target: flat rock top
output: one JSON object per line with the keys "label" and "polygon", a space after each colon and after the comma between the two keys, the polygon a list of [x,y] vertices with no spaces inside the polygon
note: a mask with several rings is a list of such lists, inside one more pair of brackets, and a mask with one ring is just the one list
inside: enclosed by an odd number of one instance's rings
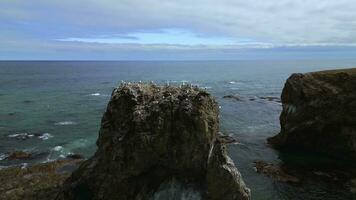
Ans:
{"label": "flat rock top", "polygon": [[187,97],[192,97],[196,96],[200,94],[204,94],[210,96],[206,91],[201,89],[196,86],[189,85],[173,86],[165,85],[167,86],[161,86],[153,84],[139,83],[124,83],[118,87],[113,92],[112,98],[114,99],[118,95],[128,94],[140,99],[136,99],[138,102],[143,101],[163,100],[166,98],[176,98],[182,95],[187,95]]}
{"label": "flat rock top", "polygon": [[356,68],[345,68],[347,69],[343,69],[329,70],[320,71],[305,73],[308,74],[314,75],[317,74],[328,75],[332,75],[340,73],[345,73],[349,75],[356,75]]}
{"label": "flat rock top", "polygon": [[[298,98],[295,95],[304,96],[300,94],[304,94],[307,96],[313,95],[314,96],[330,96],[337,95],[341,94],[348,95],[348,98],[354,96],[353,94],[356,88],[356,68],[351,68],[349,69],[327,70],[325,71],[311,72],[303,74],[300,73],[292,74],[288,79],[282,93],[282,102],[294,101],[292,99]],[[294,94],[290,94],[292,90]],[[289,94],[290,98],[286,98]]]}

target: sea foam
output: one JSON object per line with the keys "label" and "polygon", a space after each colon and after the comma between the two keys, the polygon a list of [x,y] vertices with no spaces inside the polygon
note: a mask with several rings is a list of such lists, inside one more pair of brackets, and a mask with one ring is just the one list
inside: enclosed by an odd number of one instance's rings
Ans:
{"label": "sea foam", "polygon": [[1,153],[0,156],[0,161],[5,159],[7,156],[6,154]]}
{"label": "sea foam", "polygon": [[35,136],[33,134],[25,133],[14,133],[16,134],[11,134],[7,136],[10,138],[16,138],[21,139],[25,139]]}
{"label": "sea foam", "polygon": [[66,125],[75,125],[78,123],[71,121],[61,121],[63,122],[58,122],[54,124],[57,125],[63,125],[61,126]]}
{"label": "sea foam", "polygon": [[47,133],[43,133],[43,134],[38,136],[38,138],[44,140],[48,140],[48,139],[53,137],[51,134]]}

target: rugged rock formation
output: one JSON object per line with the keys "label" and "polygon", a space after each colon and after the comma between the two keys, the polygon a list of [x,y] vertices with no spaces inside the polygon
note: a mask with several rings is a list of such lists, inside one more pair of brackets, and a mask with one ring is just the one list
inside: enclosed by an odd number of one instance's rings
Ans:
{"label": "rugged rock formation", "polygon": [[295,148],[314,151],[328,154],[339,158],[352,159],[356,159],[356,69],[346,69],[342,70],[325,71],[302,74],[293,74],[287,81],[283,90],[282,95],[283,110],[280,117],[281,131],[277,136],[268,139],[269,143],[276,147]]}
{"label": "rugged rock formation", "polygon": [[61,189],[62,184],[70,175],[70,173],[84,160],[78,159],[65,159],[61,160],[25,167],[27,166],[23,166],[11,167],[0,170],[0,200],[51,200],[56,198],[56,196]]}
{"label": "rugged rock formation", "polygon": [[123,84],[118,88],[114,90],[106,111],[102,119],[101,127],[97,143],[98,149],[94,156],[82,164],[65,183],[63,191],[57,199],[80,199],[135,200],[156,199],[158,190],[162,193],[173,185],[184,185],[182,190],[194,189],[198,194],[197,199],[223,200],[243,200],[250,199],[250,191],[245,185],[240,174],[231,159],[227,156],[226,145],[219,140],[218,133],[218,106],[214,99],[206,92],[195,87],[185,86],[180,87],[158,86],[151,84]]}

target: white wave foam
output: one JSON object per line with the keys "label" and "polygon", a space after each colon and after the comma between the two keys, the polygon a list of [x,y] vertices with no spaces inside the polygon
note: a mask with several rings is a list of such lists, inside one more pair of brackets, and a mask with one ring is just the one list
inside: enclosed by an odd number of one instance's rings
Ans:
{"label": "white wave foam", "polygon": [[62,151],[63,149],[63,147],[61,146],[56,146],[51,150],[56,151]]}
{"label": "white wave foam", "polygon": [[5,159],[7,156],[6,154],[2,154],[1,152],[0,157],[0,161]]}
{"label": "white wave foam", "polygon": [[78,123],[71,121],[61,121],[63,122],[58,122],[54,124],[56,125],[75,125]]}
{"label": "white wave foam", "polygon": [[171,199],[178,200],[176,199],[185,200],[201,200],[202,198],[200,193],[192,188],[186,187],[180,182],[174,179],[168,182],[161,184],[157,192],[154,193],[154,196],[149,200],[162,200]]}
{"label": "white wave foam", "polygon": [[21,169],[26,169],[28,167],[28,163],[22,163],[21,165]]}
{"label": "white wave foam", "polygon": [[63,158],[67,157],[65,155],[67,154],[67,150],[62,146],[58,145],[59,146],[56,146],[50,149],[50,154],[49,154],[47,159],[46,162],[49,162],[55,160],[59,158]]}
{"label": "white wave foam", "polygon": [[94,93],[90,94],[90,96],[100,96],[102,94],[98,93]]}
{"label": "white wave foam", "polygon": [[8,135],[8,137],[13,138],[20,138],[24,139],[29,138],[35,136],[33,134],[25,133],[15,133],[17,134],[12,134]]}
{"label": "white wave foam", "polygon": [[24,140],[32,138],[35,136],[37,136],[35,137],[42,140],[46,140],[53,137],[52,135],[48,133],[38,134],[21,133],[15,133],[17,134],[12,134],[8,135],[9,138],[13,138],[20,139]]}
{"label": "white wave foam", "polygon": [[48,140],[48,139],[53,137],[51,134],[47,133],[43,133],[42,135],[38,136],[38,138],[44,140]]}
{"label": "white wave foam", "polygon": [[229,84],[235,84],[237,82],[233,81],[230,81]]}

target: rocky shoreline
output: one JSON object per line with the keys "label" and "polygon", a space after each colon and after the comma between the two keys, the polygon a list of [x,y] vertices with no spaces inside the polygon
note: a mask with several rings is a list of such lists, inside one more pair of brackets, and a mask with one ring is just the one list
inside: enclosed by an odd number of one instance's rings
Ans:
{"label": "rocky shoreline", "polygon": [[[214,98],[206,91],[193,86],[161,86],[137,83],[129,84],[124,83],[114,90],[103,117],[97,143],[98,149],[94,156],[86,160],[80,155],[71,155],[64,159],[36,165],[11,167],[0,170],[0,199],[47,199],[51,200],[82,199],[118,199],[122,200],[169,199],[169,195],[178,188],[180,192],[196,199],[221,200],[251,200],[251,190],[246,186],[239,171],[228,155],[227,144],[238,143],[237,139],[219,133],[219,108]],[[301,154],[314,153],[329,157],[333,161],[327,163],[328,167],[320,168],[306,165],[296,165],[282,158],[279,164],[256,159],[252,164],[256,173],[276,181],[297,187],[311,180],[319,180],[332,186],[345,188],[351,193],[356,195],[356,171],[352,164],[356,157],[356,69],[344,69],[291,75],[286,82],[280,99],[272,96],[249,98],[236,95],[224,95],[224,99],[238,101],[253,101],[257,100],[281,103],[283,108],[280,118],[281,129],[279,134],[267,140],[270,145],[284,154],[295,151]],[[17,159],[22,160],[31,159],[33,155],[27,152],[15,151],[3,159]],[[16,139],[26,140],[33,135],[24,134],[16,136]],[[340,164],[344,166],[341,171]]]}
{"label": "rocky shoreline", "polygon": [[83,159],[64,159],[30,166],[18,166],[10,167],[0,170],[0,200],[48,200],[55,199],[57,195],[61,189],[63,183],[71,174],[83,161]]}

